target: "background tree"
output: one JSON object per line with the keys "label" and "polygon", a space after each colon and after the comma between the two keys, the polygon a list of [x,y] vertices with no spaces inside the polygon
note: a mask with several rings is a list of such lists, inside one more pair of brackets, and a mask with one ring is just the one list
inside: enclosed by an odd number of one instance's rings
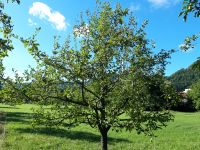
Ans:
{"label": "background tree", "polygon": [[[15,85],[11,82],[7,82],[7,86],[11,89],[17,91],[16,94],[41,105],[40,109],[35,111],[35,122],[39,124],[44,124],[51,126],[62,124],[68,127],[75,126],[84,123],[98,129],[101,135],[102,150],[107,150],[107,136],[108,132],[111,128],[116,131],[125,129],[130,131],[134,129],[139,133],[143,132],[148,135],[153,135],[153,131],[160,128],[173,118],[173,117],[167,109],[173,98],[170,88],[166,88],[165,84],[164,73],[167,62],[166,60],[174,50],[168,51],[161,50],[158,54],[154,54],[150,49],[155,48],[147,38],[144,30],[147,23],[146,20],[139,28],[134,17],[129,13],[128,9],[122,9],[119,4],[113,9],[108,2],[104,3],[98,3],[96,9],[93,13],[87,12],[87,19],[85,22],[82,17],[80,23],[74,27],[74,37],[79,36],[75,48],[70,46],[70,38],[61,46],[55,38],[53,54],[49,56],[45,53],[39,50],[39,45],[36,39],[36,35],[27,39],[21,39],[25,46],[34,57],[38,63],[37,67],[25,72],[25,78],[17,77]],[[164,97],[166,102],[156,110],[153,108],[156,104],[158,100],[152,92],[152,83],[158,81],[159,89],[162,94],[156,94],[160,97]],[[52,109],[45,110],[46,105]]]}
{"label": "background tree", "polygon": [[189,98],[191,98],[191,100],[192,100],[194,104],[196,109],[199,110],[200,110],[200,91],[199,93],[200,89],[200,80],[198,81],[191,86],[191,89],[188,93]]}

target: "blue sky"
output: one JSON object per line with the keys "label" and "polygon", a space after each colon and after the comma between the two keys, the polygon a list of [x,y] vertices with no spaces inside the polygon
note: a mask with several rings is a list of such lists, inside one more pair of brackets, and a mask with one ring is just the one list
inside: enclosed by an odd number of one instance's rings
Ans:
{"label": "blue sky", "polygon": [[[43,0],[39,1],[31,0],[22,0],[21,5],[13,4],[6,5],[6,11],[12,16],[12,20],[14,24],[14,32],[24,37],[29,37],[34,31],[36,27],[41,27],[42,29],[38,37],[39,42],[41,45],[41,49],[47,52],[52,50],[53,43],[53,38],[55,35],[59,36],[63,39],[72,32],[73,25],[75,24],[79,17],[80,12],[88,9],[92,11],[95,7],[95,0],[75,0],[71,1],[67,0]],[[182,18],[178,18],[178,15],[181,9],[182,0],[112,0],[112,5],[115,5],[118,1],[124,7],[126,7],[133,11],[139,23],[142,23],[143,20],[148,19],[149,23],[146,29],[147,34],[148,38],[154,40],[156,43],[156,49],[153,50],[157,52],[161,49],[170,49],[174,48],[178,50],[179,46],[187,35],[191,35],[196,33],[200,31],[200,19],[192,16],[189,17],[187,22],[185,23]],[[6,67],[6,74],[12,77],[12,68],[15,68],[20,73],[30,65],[34,66],[36,64],[30,55],[26,51],[20,43],[14,40],[15,50],[4,60],[4,64]],[[182,68],[188,67],[191,63],[195,61],[198,56],[200,56],[200,40],[197,40],[195,49],[191,50],[187,52],[181,52],[180,50],[174,54],[170,60],[171,64],[167,65],[166,75],[169,75]]]}

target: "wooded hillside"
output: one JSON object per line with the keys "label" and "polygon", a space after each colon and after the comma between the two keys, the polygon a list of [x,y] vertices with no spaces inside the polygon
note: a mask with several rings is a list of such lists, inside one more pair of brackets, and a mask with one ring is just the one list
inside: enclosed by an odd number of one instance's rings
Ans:
{"label": "wooded hillside", "polygon": [[177,91],[182,91],[187,88],[188,88],[195,82],[200,79],[200,70],[198,69],[194,69],[192,66],[197,63],[197,61],[195,62],[187,68],[185,69],[181,69],[175,72],[175,73],[168,77],[167,78],[175,87]]}

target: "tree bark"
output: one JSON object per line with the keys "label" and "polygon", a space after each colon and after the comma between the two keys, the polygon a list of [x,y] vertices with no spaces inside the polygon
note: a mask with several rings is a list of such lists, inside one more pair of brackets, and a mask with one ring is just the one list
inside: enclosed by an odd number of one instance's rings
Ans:
{"label": "tree bark", "polygon": [[104,129],[100,131],[101,133],[101,150],[108,150],[108,145],[107,147],[108,141],[108,137],[107,136],[108,130]]}

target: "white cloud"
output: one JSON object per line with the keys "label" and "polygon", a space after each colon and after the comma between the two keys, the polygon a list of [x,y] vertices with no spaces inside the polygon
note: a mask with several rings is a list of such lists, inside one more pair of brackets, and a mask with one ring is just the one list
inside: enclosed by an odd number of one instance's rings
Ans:
{"label": "white cloud", "polygon": [[153,6],[157,8],[164,7],[169,7],[175,5],[181,1],[179,0],[149,0],[147,1],[153,5]]}
{"label": "white cloud", "polygon": [[30,18],[28,20],[28,24],[31,26],[36,26],[38,24],[35,22]]}
{"label": "white cloud", "polygon": [[23,72],[18,70],[13,70],[12,68],[12,71],[10,71],[4,72],[4,78],[9,78],[15,80],[16,79],[16,75],[19,77],[23,77],[24,76]]}
{"label": "white cloud", "polygon": [[129,8],[130,11],[132,12],[139,11],[141,7],[140,4],[134,4],[132,3]]}
{"label": "white cloud", "polygon": [[65,30],[69,24],[67,22],[66,24],[65,18],[60,12],[52,10],[49,6],[41,2],[34,2],[32,6],[29,10],[29,14],[34,16],[38,16],[42,21],[43,19],[48,21],[58,30]]}

